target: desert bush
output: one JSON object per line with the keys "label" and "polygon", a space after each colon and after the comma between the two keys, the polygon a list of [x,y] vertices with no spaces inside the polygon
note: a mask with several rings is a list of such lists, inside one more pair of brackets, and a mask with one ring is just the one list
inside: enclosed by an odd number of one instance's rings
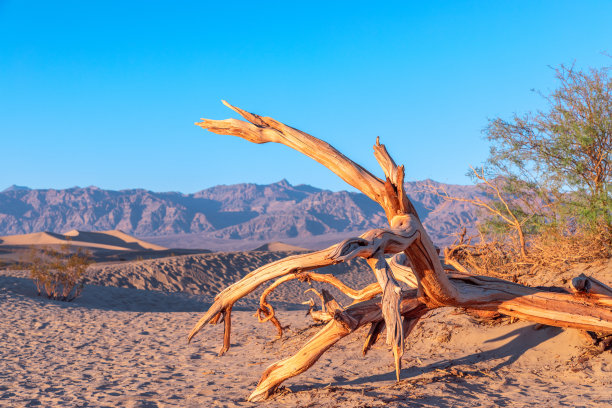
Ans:
{"label": "desert bush", "polygon": [[575,226],[582,234],[591,231],[597,236],[604,229],[612,230],[612,80],[609,76],[609,68],[583,70],[562,66],[555,71],[559,87],[544,97],[548,104],[547,109],[523,115],[515,115],[509,120],[498,118],[491,120],[484,133],[492,145],[487,164],[490,177],[501,177],[506,181],[507,195],[515,200],[524,194],[531,195],[546,203],[546,211],[535,218],[546,231],[555,225],[561,233]]}
{"label": "desert bush", "polygon": [[610,257],[612,252],[612,81],[608,73],[610,68],[583,70],[562,66],[554,71],[560,86],[544,97],[548,104],[545,110],[515,116],[508,120],[493,118],[484,132],[491,145],[490,154],[486,164],[479,171],[472,169],[470,174],[482,189],[487,199],[468,200],[449,196],[443,192],[437,193],[445,198],[470,202],[482,210],[483,220],[479,226],[479,236],[471,240],[462,235],[447,252],[448,260],[465,265],[475,272],[491,274],[518,274],[544,267],[562,268],[575,263]]}
{"label": "desert bush", "polygon": [[74,252],[69,245],[65,245],[59,250],[45,248],[41,250],[32,249],[27,263],[30,275],[36,286],[39,296],[44,293],[50,299],[65,301],[72,301],[80,295],[84,286],[84,275],[87,268],[91,263],[91,259],[89,254],[79,248]]}

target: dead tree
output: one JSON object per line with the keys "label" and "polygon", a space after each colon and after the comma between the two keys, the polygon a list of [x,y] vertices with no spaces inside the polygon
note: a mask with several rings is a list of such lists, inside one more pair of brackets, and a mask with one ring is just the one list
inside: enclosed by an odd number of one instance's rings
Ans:
{"label": "dead tree", "polygon": [[[235,302],[270,280],[277,279],[271,286],[271,290],[283,282],[295,278],[316,278],[332,284],[356,301],[345,309],[333,307],[328,310],[330,321],[293,356],[273,364],[265,370],[257,386],[248,399],[254,401],[268,398],[283,381],[305,371],[315,363],[322,354],[339,340],[367,324],[372,325],[363,348],[365,354],[384,328],[395,359],[397,379],[400,372],[405,339],[420,317],[433,308],[449,306],[470,310],[495,312],[548,325],[573,328],[600,333],[612,333],[612,297],[597,292],[584,296],[528,287],[499,279],[443,269],[436,249],[422,225],[414,207],[404,192],[404,167],[396,165],[383,144],[376,140],[374,154],[385,175],[384,180],[377,177],[323,141],[268,117],[262,117],[222,102],[245,119],[204,120],[196,124],[214,133],[237,136],[257,144],[272,142],[283,144],[298,151],[324,165],[348,183],[375,201],[384,209],[389,225],[389,229],[375,229],[322,250],[288,257],[258,268],[217,295],[213,304],[189,333],[189,341],[207,324],[217,324],[222,317],[224,324],[224,337],[220,355],[230,348],[231,312]],[[337,280],[308,272],[325,266],[347,261],[357,257],[365,258],[379,283],[359,291],[347,287]],[[268,290],[262,296],[261,306],[257,314],[261,320],[274,320],[274,311],[265,300]],[[398,281],[407,282],[414,289],[402,290]],[[391,261],[386,260],[390,254],[396,254]]]}

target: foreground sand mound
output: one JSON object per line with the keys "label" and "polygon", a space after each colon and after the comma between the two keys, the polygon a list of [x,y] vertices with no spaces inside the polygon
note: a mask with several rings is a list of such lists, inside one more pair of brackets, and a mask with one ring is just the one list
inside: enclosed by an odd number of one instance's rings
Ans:
{"label": "foreground sand mound", "polygon": [[[171,292],[180,292],[202,296],[210,301],[225,288],[261,266],[297,253],[276,251],[248,251],[244,252],[219,252],[178,256],[118,263],[100,263],[89,266],[86,282],[97,285]],[[533,286],[554,286],[567,287],[572,278],[584,272],[605,282],[612,283],[612,259],[591,264],[579,265],[571,270],[542,272],[520,278],[527,284]],[[269,299],[285,306],[298,305],[312,297],[303,293],[310,287],[317,289],[327,288],[344,306],[352,301],[342,293],[327,285],[316,282],[309,283],[293,280],[281,285],[270,295]],[[374,275],[363,259],[359,258],[348,262],[321,268],[316,272],[333,274],[351,288],[360,289],[375,281]],[[273,282],[268,282],[247,296],[237,304],[253,307],[263,290]]]}
{"label": "foreground sand mound", "polygon": [[[103,263],[90,266],[87,274],[88,283],[106,286],[187,293],[204,296],[211,300],[221,291],[250,272],[266,264],[297,253],[295,252],[274,252],[255,251],[251,252],[221,252],[179,256],[121,263]],[[347,285],[356,288],[361,288],[375,281],[375,277],[366,263],[361,258],[342,264],[334,265],[318,270],[319,273],[332,273],[340,278]],[[269,299],[282,301],[286,304],[298,304],[310,298],[302,293],[311,286],[307,283],[295,280],[281,285],[273,293]],[[247,303],[255,301],[267,285],[261,287],[246,298]],[[345,303],[350,299],[332,289],[332,293]],[[312,286],[321,289],[321,284],[313,281]]]}

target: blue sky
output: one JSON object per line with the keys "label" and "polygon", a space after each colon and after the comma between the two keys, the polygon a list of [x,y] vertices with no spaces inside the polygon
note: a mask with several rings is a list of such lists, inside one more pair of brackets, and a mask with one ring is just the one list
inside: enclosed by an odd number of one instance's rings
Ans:
{"label": "blue sky", "polygon": [[433,179],[447,183],[470,184],[465,174],[469,166],[483,163],[489,150],[481,132],[488,119],[541,108],[544,102],[532,89],[547,91],[556,87],[551,66],[575,62],[580,67],[611,65],[602,52],[612,53],[612,1],[490,1],[372,2],[204,1],[190,2],[0,1],[0,190],[14,184],[38,188],[61,188],[93,185],[110,189],[143,188],[159,191],[193,192],[213,185],[245,182],[270,183],[285,178],[293,184],[305,183],[334,190],[349,188],[342,181],[320,165],[280,145],[254,145],[240,139],[207,133],[192,124],[202,117],[220,119],[235,116],[220,103],[221,98],[252,112],[272,117],[328,141],[356,161],[380,175],[371,147],[379,135],[398,163],[405,163],[407,180]]}

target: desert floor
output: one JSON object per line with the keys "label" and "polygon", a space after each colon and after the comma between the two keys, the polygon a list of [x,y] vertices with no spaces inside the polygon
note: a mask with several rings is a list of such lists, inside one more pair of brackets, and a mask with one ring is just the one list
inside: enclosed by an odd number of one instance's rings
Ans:
{"label": "desert floor", "polygon": [[267,365],[294,353],[318,329],[302,310],[277,310],[281,323],[291,325],[284,340],[274,340],[275,331],[271,324],[259,324],[252,315],[253,307],[248,302],[233,313],[233,346],[223,358],[216,355],[222,339],[222,325],[207,328],[188,345],[185,336],[211,300],[211,296],[92,285],[87,285],[81,297],[71,303],[59,302],[36,296],[34,286],[22,271],[0,271],[0,406],[139,407],[214,407],[218,406],[309,407],[481,407],[578,406],[607,407],[612,405],[612,352],[592,356],[586,343],[577,331],[548,327],[539,328],[527,322],[492,326],[479,325],[469,317],[452,309],[439,309],[421,321],[409,338],[403,362],[402,380],[396,384],[391,354],[381,339],[365,358],[361,354],[364,329],[342,340],[305,373],[287,381],[284,388],[269,401],[257,404],[245,402]]}

